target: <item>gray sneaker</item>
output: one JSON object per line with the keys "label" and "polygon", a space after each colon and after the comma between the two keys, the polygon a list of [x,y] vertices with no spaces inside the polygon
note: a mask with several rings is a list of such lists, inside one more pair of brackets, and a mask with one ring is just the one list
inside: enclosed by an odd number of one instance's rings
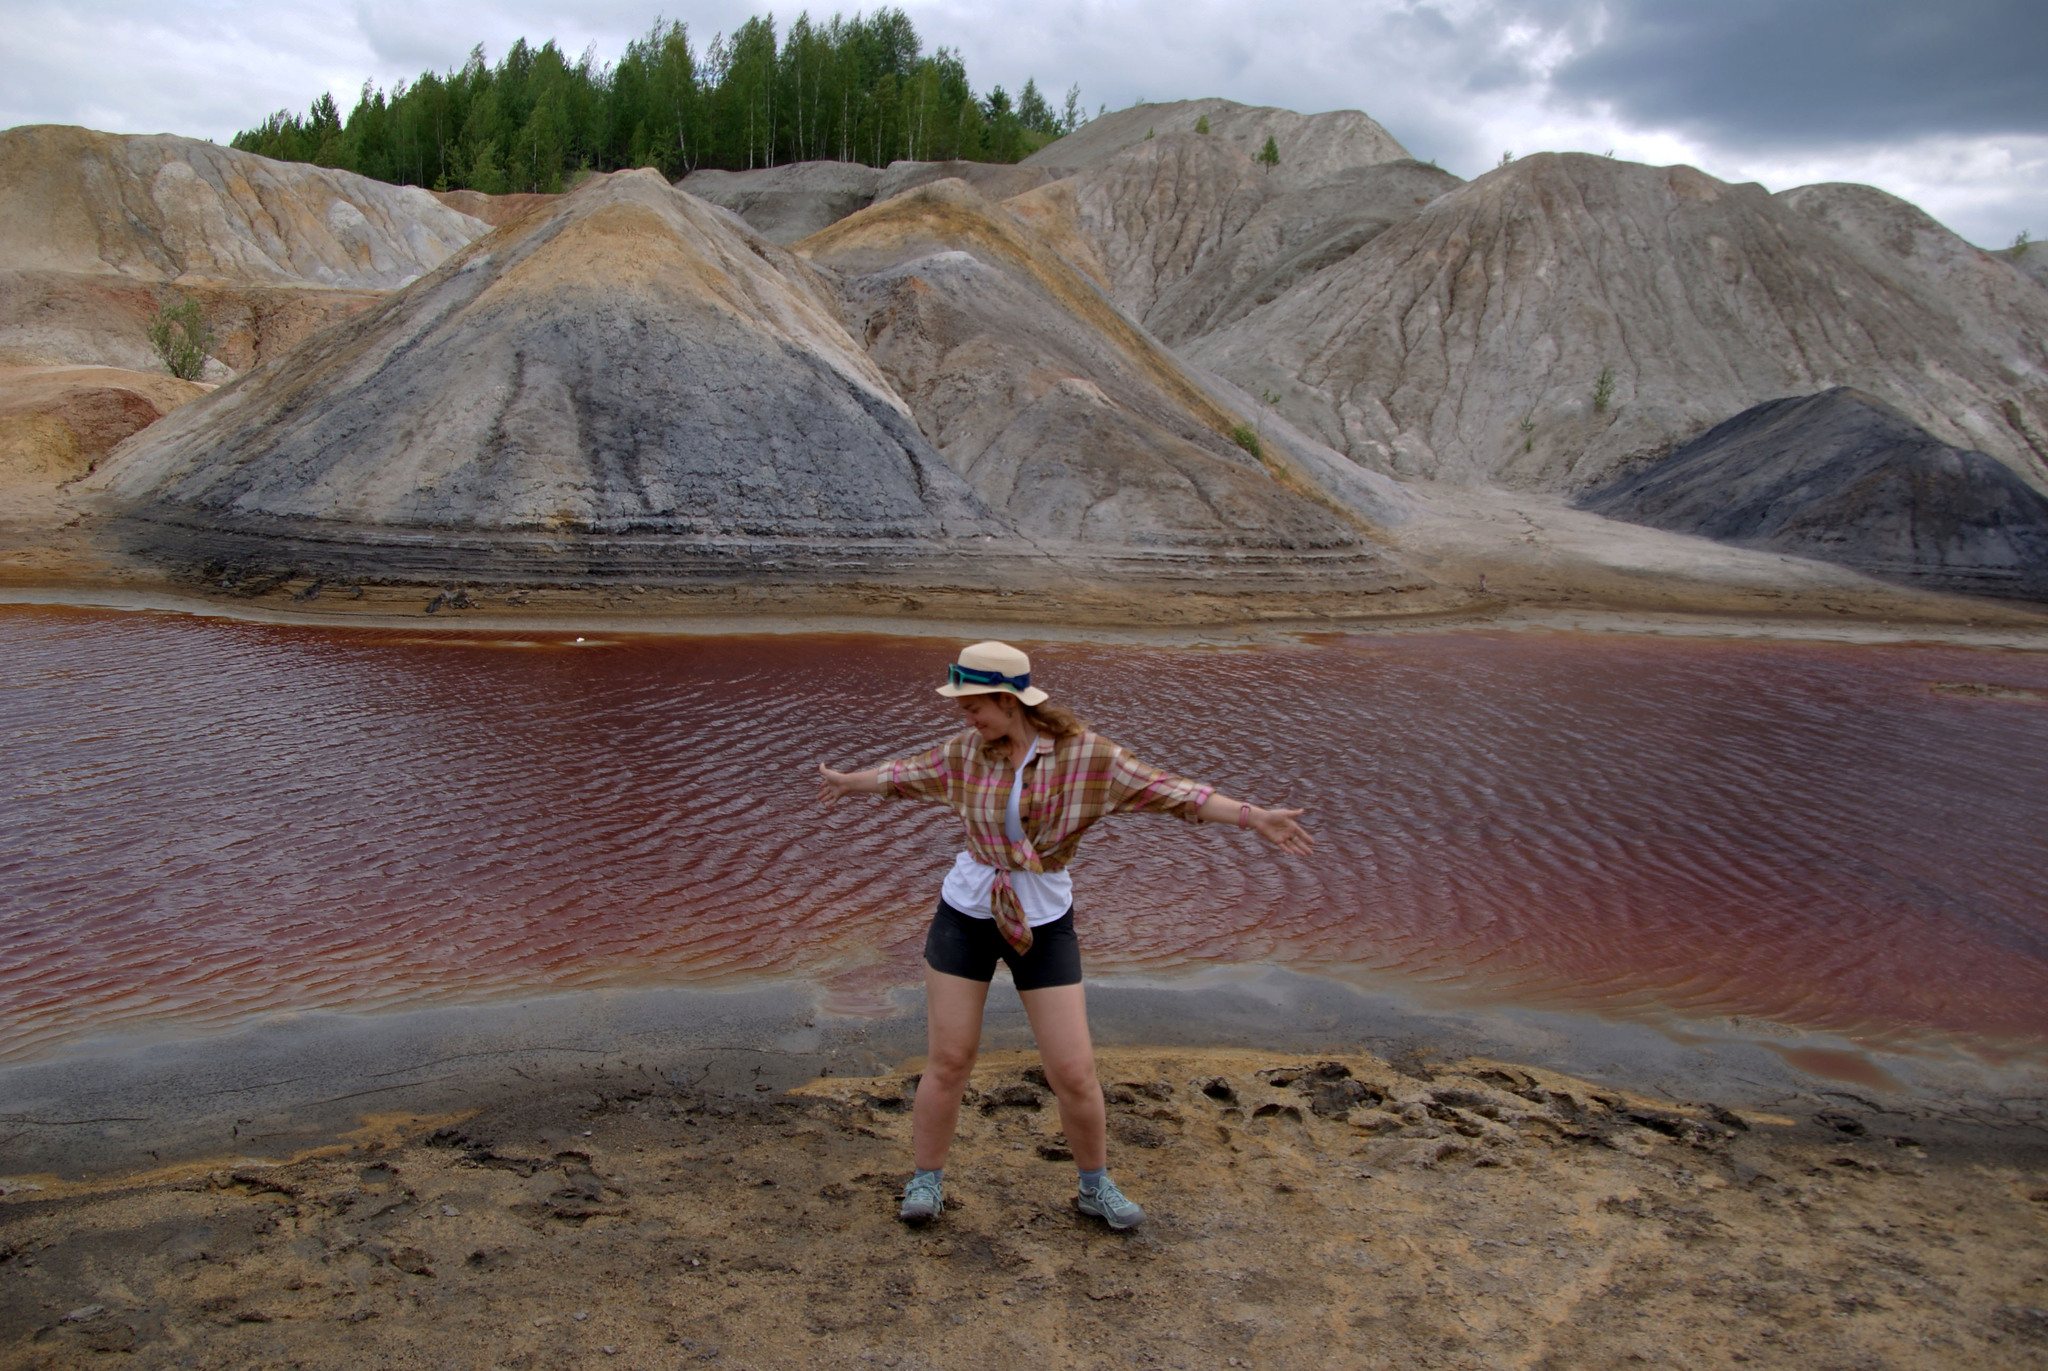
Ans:
{"label": "gray sneaker", "polygon": [[905,1188],[899,1217],[903,1222],[913,1225],[923,1225],[943,1212],[944,1204],[941,1181],[931,1176],[914,1176]]}
{"label": "gray sneaker", "polygon": [[1106,1176],[1095,1190],[1082,1189],[1079,1194],[1078,1207],[1082,1213],[1103,1218],[1111,1228],[1121,1230],[1132,1228],[1144,1221],[1145,1216],[1141,1207],[1124,1195],[1113,1180]]}

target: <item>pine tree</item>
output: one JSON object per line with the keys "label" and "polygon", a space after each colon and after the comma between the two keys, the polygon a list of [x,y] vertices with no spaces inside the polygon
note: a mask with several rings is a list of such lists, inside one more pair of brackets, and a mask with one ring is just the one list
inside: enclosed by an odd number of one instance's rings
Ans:
{"label": "pine tree", "polygon": [[282,160],[313,161],[392,181],[502,191],[564,186],[581,171],[652,165],[673,178],[700,167],[743,169],[820,156],[883,165],[900,158],[1014,161],[1084,122],[1077,85],[1056,112],[1032,78],[1016,100],[998,88],[978,98],[957,53],[944,47],[926,54],[910,19],[901,9],[887,8],[820,23],[803,14],[781,34],[770,16],[756,16],[698,49],[682,23],[657,22],[608,66],[591,50],[570,61],[555,43],[516,42],[494,66],[477,46],[461,68],[381,90],[368,84],[345,120],[331,96],[322,95],[304,115],[281,111],[235,137],[234,147]]}
{"label": "pine tree", "polygon": [[1265,166],[1269,171],[1280,163],[1280,156],[1275,137],[1269,134],[1256,160]]}

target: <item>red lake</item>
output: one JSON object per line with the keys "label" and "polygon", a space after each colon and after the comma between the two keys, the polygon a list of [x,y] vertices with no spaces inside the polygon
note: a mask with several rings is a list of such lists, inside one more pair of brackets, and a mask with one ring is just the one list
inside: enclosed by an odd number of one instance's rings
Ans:
{"label": "red lake", "polygon": [[[958,832],[946,810],[895,801],[815,802],[814,765],[865,766],[953,731],[954,707],[931,692],[957,644],[885,637],[455,634],[268,626],[170,615],[0,609],[0,1061],[41,1056],[90,1036],[213,1030],[270,1010],[407,1008],[556,989],[810,977],[836,1009],[877,1013],[919,976],[921,935]],[[1077,914],[1091,974],[1166,976],[1222,965],[1275,964],[1480,1004],[1535,1005],[1678,1023],[1752,1020],[1902,1047],[1934,1037],[1996,1055],[2039,1052],[2048,1031],[2048,655],[1924,646],[1873,647],[1544,633],[1412,632],[1245,651],[1030,643],[1037,681],[1146,759],[1256,801],[1304,806],[1318,851],[1288,859],[1239,831],[1127,816],[1093,829],[1075,866]]]}

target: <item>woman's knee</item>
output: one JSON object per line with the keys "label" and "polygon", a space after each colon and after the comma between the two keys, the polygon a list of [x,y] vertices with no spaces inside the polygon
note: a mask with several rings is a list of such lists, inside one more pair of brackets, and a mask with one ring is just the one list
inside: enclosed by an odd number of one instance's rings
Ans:
{"label": "woman's knee", "polygon": [[977,1051],[972,1047],[949,1047],[939,1046],[930,1051],[922,1077],[942,1088],[958,1090],[967,1083],[977,1058]]}
{"label": "woman's knee", "polygon": [[1043,1058],[1048,1083],[1059,1097],[1072,1099],[1085,1099],[1100,1092],[1099,1081],[1091,1051]]}

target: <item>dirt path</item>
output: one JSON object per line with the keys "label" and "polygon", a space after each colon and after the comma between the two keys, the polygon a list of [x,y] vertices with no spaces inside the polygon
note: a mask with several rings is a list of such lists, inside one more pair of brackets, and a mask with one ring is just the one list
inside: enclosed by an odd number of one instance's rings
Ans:
{"label": "dirt path", "polygon": [[1076,1215],[1053,1104],[1017,1053],[985,1059],[950,1170],[948,1214],[916,1233],[892,1218],[907,1155],[909,1078],[833,1079],[735,1104],[662,1087],[508,1102],[458,1122],[301,1161],[15,1193],[0,1201],[0,1365],[11,1367],[972,1367],[1701,1367],[1924,1368],[2048,1366],[2048,1157],[2039,1146],[1890,1137],[1875,1118],[1772,1119],[1636,1099],[1548,1073],[1489,1063],[1405,1070],[1358,1055],[1324,1065],[1270,1054],[1105,1051],[1116,1173],[1153,1219],[1127,1236]]}

